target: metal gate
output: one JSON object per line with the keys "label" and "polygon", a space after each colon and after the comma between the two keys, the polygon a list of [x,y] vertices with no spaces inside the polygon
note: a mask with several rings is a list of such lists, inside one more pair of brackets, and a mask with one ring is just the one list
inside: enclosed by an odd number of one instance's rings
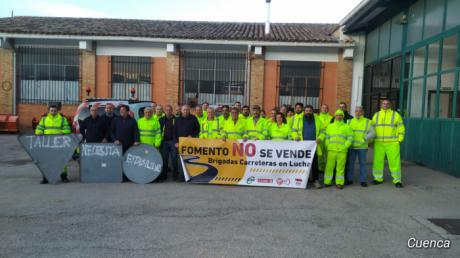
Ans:
{"label": "metal gate", "polygon": [[319,108],[320,81],[321,69],[321,62],[285,61],[281,61],[280,64],[279,98],[279,105],[294,105],[299,102],[305,104],[312,105],[315,109]]}
{"label": "metal gate", "polygon": [[112,76],[112,97],[119,99],[127,99],[131,98],[131,89],[135,88],[135,96],[140,100],[147,101],[151,101],[151,94],[152,80],[151,76],[152,72],[151,65],[151,58],[149,57],[114,56],[111,57]]}
{"label": "metal gate", "polygon": [[182,61],[181,70],[182,102],[187,103],[194,101],[200,103],[207,102],[213,104],[232,104],[237,101],[244,103],[246,98],[247,78],[247,54],[244,52],[227,52],[211,51],[185,50],[180,52]]}
{"label": "metal gate", "polygon": [[16,79],[18,86],[18,94],[17,98],[19,103],[38,103],[61,102],[65,104],[75,104],[79,103],[80,97],[80,54],[78,49],[67,49],[24,47],[20,47],[16,50],[17,58],[17,75]]}

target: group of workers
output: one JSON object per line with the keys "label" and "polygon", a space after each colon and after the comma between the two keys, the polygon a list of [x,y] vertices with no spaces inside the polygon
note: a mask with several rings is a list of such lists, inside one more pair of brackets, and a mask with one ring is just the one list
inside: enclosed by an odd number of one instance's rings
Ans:
{"label": "group of workers", "polygon": [[[362,106],[355,107],[355,117],[349,114],[345,103],[341,102],[338,109],[331,115],[326,104],[321,105],[319,114],[314,113],[314,106],[297,103],[292,109],[285,104],[279,108],[273,108],[267,116],[259,105],[254,105],[251,112],[249,106],[241,106],[241,102],[235,102],[233,106],[224,105],[214,109],[207,103],[196,106],[192,113],[189,105],[176,106],[175,111],[169,104],[164,107],[155,103],[143,110],[144,116],[137,121],[129,115],[129,106],[123,105],[119,106],[119,115],[114,115],[114,105],[107,104],[103,115],[99,117],[96,105],[90,107],[90,116],[84,119],[80,125],[80,130],[84,142],[110,142],[121,144],[124,152],[130,147],[141,143],[150,145],[159,149],[163,158],[163,169],[157,181],[163,181],[167,179],[169,161],[171,160],[174,181],[183,180],[179,173],[178,158],[178,141],[180,137],[191,137],[204,139],[241,140],[266,140],[281,141],[287,140],[298,141],[305,140],[316,141],[317,147],[311,169],[310,180],[316,188],[329,187],[334,183],[338,189],[343,189],[345,185],[353,184],[355,162],[357,157],[359,162],[359,182],[362,187],[367,187],[367,174],[366,163],[369,144],[374,144],[374,154],[372,172],[374,178],[373,183],[377,185],[383,183],[384,161],[387,156],[393,184],[398,188],[402,188],[400,157],[400,144],[404,139],[405,128],[400,114],[391,109],[391,102],[385,99],[381,103],[381,110],[375,113],[372,119],[365,118]],[[70,127],[65,118],[59,114],[56,106],[50,106],[49,111],[41,120],[36,129],[36,134],[57,134],[70,133]],[[68,182],[67,174],[65,170],[61,176],[62,182]],[[324,181],[320,184],[319,177],[320,171],[324,172]],[[48,183],[44,177],[41,183]]]}

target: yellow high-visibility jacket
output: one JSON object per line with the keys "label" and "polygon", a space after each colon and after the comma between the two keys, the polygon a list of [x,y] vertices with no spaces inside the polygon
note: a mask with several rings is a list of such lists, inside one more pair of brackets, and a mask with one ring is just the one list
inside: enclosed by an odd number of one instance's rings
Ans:
{"label": "yellow high-visibility jacket", "polygon": [[258,140],[262,140],[266,139],[267,133],[268,133],[266,129],[266,119],[259,117],[256,124],[254,124],[254,119],[252,116],[248,119],[246,119],[246,132],[244,136],[249,139],[253,140],[258,139]]}
{"label": "yellow high-visibility jacket", "polygon": [[390,109],[385,110],[381,109],[380,111],[375,113],[372,120],[373,121],[376,135],[375,142],[403,142],[405,134],[405,127],[402,118],[399,113]]}
{"label": "yellow high-visibility jacket", "polygon": [[71,133],[71,129],[68,123],[66,118],[62,115],[57,113],[54,117],[50,114],[46,114],[48,115],[43,116],[40,121],[35,130],[35,134],[39,135],[43,134],[47,135],[60,134],[69,134]]}
{"label": "yellow high-visibility jacket", "polygon": [[162,137],[161,129],[160,128],[160,124],[158,120],[152,116],[149,120],[144,117],[140,118],[137,122],[138,123],[138,127],[140,138],[140,143],[145,144],[147,144],[153,146],[157,148],[161,145]]}
{"label": "yellow high-visibility jacket", "polygon": [[290,140],[291,134],[291,130],[290,126],[286,123],[284,123],[280,126],[279,127],[277,123],[272,123],[269,130],[269,137],[270,139],[275,141]]}
{"label": "yellow high-visibility jacket", "polygon": [[367,149],[369,140],[370,140],[375,137],[375,133],[373,125],[373,122],[369,119],[362,116],[358,119],[355,117],[352,119],[347,120],[347,122],[352,130],[353,132],[353,138],[351,148],[356,149]]}
{"label": "yellow high-visibility jacket", "polygon": [[206,120],[203,125],[203,131],[200,131],[200,138],[205,139],[218,139],[222,138],[221,133],[223,126],[221,123],[220,119],[216,118],[212,119],[214,120]]}
{"label": "yellow high-visibility jacket", "polygon": [[318,116],[318,117],[321,121],[324,127],[326,127],[330,124],[331,120],[334,117],[328,113],[320,113]]}
{"label": "yellow high-visibility jacket", "polygon": [[222,131],[222,137],[224,137],[231,140],[240,139],[244,138],[244,136],[246,132],[246,121],[243,119],[238,119],[235,124],[235,122],[231,119],[229,119],[224,123]]}
{"label": "yellow high-visibility jacket", "polygon": [[349,125],[342,121],[334,121],[334,123],[328,125],[326,129],[325,138],[325,143],[328,153],[329,151],[342,152],[347,152],[352,143],[353,138],[353,134],[352,130]]}
{"label": "yellow high-visibility jacket", "polygon": [[304,113],[302,112],[299,114],[297,114],[297,113],[293,116],[291,121],[290,124],[288,124],[291,128],[292,131],[297,133],[297,131],[296,131],[299,126],[299,124],[303,122]]}

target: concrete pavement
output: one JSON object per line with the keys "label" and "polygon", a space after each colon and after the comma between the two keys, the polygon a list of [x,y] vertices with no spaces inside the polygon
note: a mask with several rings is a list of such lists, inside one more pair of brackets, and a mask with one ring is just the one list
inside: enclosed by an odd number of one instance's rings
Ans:
{"label": "concrete pavement", "polygon": [[[460,257],[460,237],[446,234],[440,229],[429,224],[426,218],[460,218],[459,198],[460,194],[460,179],[410,163],[403,163],[403,179],[406,187],[397,190],[389,181],[389,172],[385,172],[386,184],[364,188],[356,184],[341,191],[334,188],[300,190],[290,189],[203,185],[169,182],[159,184],[137,185],[132,183],[114,184],[83,184],[78,182],[78,164],[70,162],[70,184],[40,185],[40,173],[19,145],[15,135],[0,135],[0,251],[0,257],[220,257],[418,257],[423,256]],[[448,239],[452,240],[450,249],[408,249],[407,242],[410,237],[421,239]]]}

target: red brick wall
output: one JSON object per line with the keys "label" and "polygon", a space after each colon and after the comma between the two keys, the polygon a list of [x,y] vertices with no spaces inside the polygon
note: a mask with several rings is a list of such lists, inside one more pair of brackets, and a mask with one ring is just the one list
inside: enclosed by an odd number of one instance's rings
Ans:
{"label": "red brick wall", "polygon": [[171,104],[167,101],[166,94],[166,65],[167,61],[166,58],[152,58],[153,65],[152,66],[152,96],[152,100],[158,103],[163,105],[167,104]]}
{"label": "red brick wall", "polygon": [[347,60],[343,59],[343,48],[339,52],[339,61],[337,65],[337,78],[338,82],[337,87],[337,104],[343,101],[347,103],[348,108],[350,108],[351,101],[352,85],[352,80],[353,64],[352,60]]}
{"label": "red brick wall", "polygon": [[[96,93],[96,58],[95,51],[81,51],[81,70],[80,68],[81,75],[81,93],[82,99],[94,97]],[[88,86],[91,91],[88,97],[86,90]]]}
{"label": "red brick wall", "polygon": [[250,98],[249,105],[251,106],[256,105],[263,106],[264,96],[264,65],[265,61],[263,57],[253,57],[251,60],[251,68],[250,75],[251,73],[250,84]]}
{"label": "red brick wall", "polygon": [[336,109],[337,103],[337,63],[333,62],[323,62],[323,68],[321,82],[322,91],[320,93],[320,104],[328,104],[331,113]]}
{"label": "red brick wall", "polygon": [[103,98],[107,98],[111,97],[111,83],[110,85],[111,77],[110,56],[97,56],[96,59],[96,97]]}
{"label": "red brick wall", "polygon": [[[18,104],[17,109],[19,116],[19,124],[20,130],[31,130],[32,126],[32,120],[34,117],[39,119],[41,116],[47,112],[47,104]],[[60,113],[61,113],[67,116],[74,116],[75,113],[78,106],[76,105],[63,105]]]}
{"label": "red brick wall", "polygon": [[[166,103],[174,106],[179,103],[179,84],[180,64],[179,53],[177,52],[175,53],[167,53],[166,62],[166,85],[165,96],[160,98],[159,102]],[[187,100],[182,100],[185,101]]]}
{"label": "red brick wall", "polygon": [[279,61],[271,60],[266,60],[264,66],[264,86],[263,93],[264,91],[263,98],[263,108],[267,113],[273,108],[277,105],[278,99],[277,101],[278,96],[277,87],[279,80]]}

